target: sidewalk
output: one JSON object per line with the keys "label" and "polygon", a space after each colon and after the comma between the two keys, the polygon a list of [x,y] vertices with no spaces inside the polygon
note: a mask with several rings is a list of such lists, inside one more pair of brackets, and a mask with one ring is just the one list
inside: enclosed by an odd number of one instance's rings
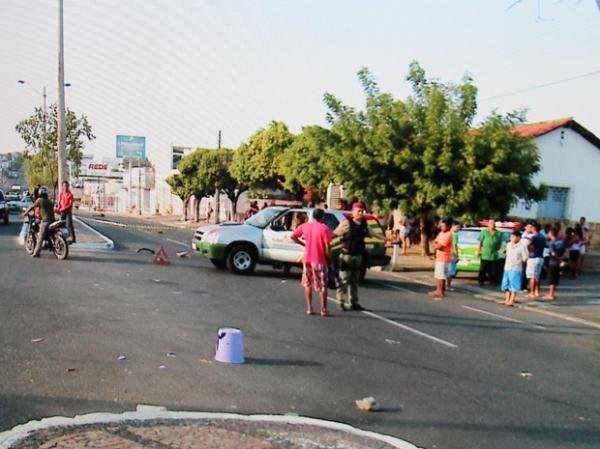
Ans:
{"label": "sidewalk", "polygon": [[164,410],[153,412],[130,412],[119,415],[98,413],[71,418],[55,417],[29,423],[0,434],[0,449],[48,449],[52,448],[69,449],[81,448],[104,449],[136,449],[140,448],[181,449],[266,449],[289,448],[329,449],[334,448],[357,449],[419,449],[410,443],[388,436],[360,430],[344,424],[295,416],[257,415],[252,416],[214,413],[170,412]]}
{"label": "sidewalk", "polygon": [[78,212],[83,217],[89,217],[107,220],[116,219],[120,217],[137,219],[146,221],[151,226],[156,226],[169,228],[190,229],[195,229],[200,226],[208,224],[205,220],[196,221],[192,220],[182,221],[182,217],[178,215],[140,215],[133,213],[101,212],[92,212],[82,209]]}
{"label": "sidewalk", "polygon": [[[532,299],[526,298],[524,294],[518,294],[516,307],[525,310],[600,329],[600,252],[594,251],[587,254],[582,275],[577,279],[561,278],[557,291],[557,299],[552,303],[536,301]],[[392,271],[384,268],[381,273],[403,281],[413,282],[434,287],[433,271],[434,261],[430,258],[421,256],[416,248],[411,248],[408,255],[400,256],[400,271]],[[458,291],[472,294],[475,298],[492,302],[503,299],[504,296],[499,287],[487,285],[483,287],[478,286],[477,273],[465,273],[459,272],[458,276],[451,285]],[[542,292],[547,289],[547,282],[542,279]]]}

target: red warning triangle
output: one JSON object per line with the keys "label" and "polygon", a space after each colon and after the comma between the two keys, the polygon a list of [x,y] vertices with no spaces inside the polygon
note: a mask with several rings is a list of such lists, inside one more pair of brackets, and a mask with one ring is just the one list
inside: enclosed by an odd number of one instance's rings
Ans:
{"label": "red warning triangle", "polygon": [[171,261],[163,247],[162,246],[156,254],[152,261],[153,264],[166,265],[170,265]]}

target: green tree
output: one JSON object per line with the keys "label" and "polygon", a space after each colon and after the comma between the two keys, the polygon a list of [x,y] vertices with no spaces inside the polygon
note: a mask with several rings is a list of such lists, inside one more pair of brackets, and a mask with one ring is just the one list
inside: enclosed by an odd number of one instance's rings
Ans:
{"label": "green tree", "polygon": [[[53,103],[46,114],[42,108],[35,108],[33,115],[17,124],[15,128],[18,133],[26,144],[25,160],[27,181],[30,186],[40,183],[56,187],[58,170],[57,151],[57,106]],[[66,158],[72,162],[78,174],[85,145],[84,138],[88,141],[96,139],[85,114],[78,117],[73,111],[67,109],[65,114],[66,138]]]}
{"label": "green tree", "polygon": [[413,92],[405,102],[393,99],[390,94],[381,93],[372,75],[364,68],[358,73],[366,98],[365,111],[355,111],[330,94],[325,94],[325,102],[329,109],[328,117],[338,141],[335,160],[339,170],[335,176],[351,193],[381,208],[392,208],[398,206],[406,213],[418,216],[421,230],[422,252],[428,254],[427,217],[434,212],[448,216],[462,216],[473,219],[488,215],[505,215],[517,197],[539,199],[542,191],[531,183],[531,178],[540,169],[539,156],[534,143],[513,133],[511,127],[524,119],[523,115],[514,113],[504,116],[494,114],[485,120],[479,129],[471,130],[477,107],[477,90],[470,77],[464,77],[460,84],[444,83],[426,78],[425,72],[417,62],[412,62],[407,77]]}
{"label": "green tree", "polygon": [[231,174],[239,183],[252,189],[283,188],[284,180],[281,171],[281,160],[284,153],[292,144],[294,140],[294,136],[283,122],[272,121],[267,128],[260,129],[235,151],[230,168]]}
{"label": "green tree", "polygon": [[166,180],[167,184],[169,185],[173,194],[177,196],[182,200],[183,204],[184,217],[183,218],[186,222],[188,218],[188,208],[189,202],[194,193],[192,186],[179,172],[170,176]]}
{"label": "green tree", "polygon": [[316,190],[318,198],[323,199],[328,186],[332,179],[331,173],[335,168],[331,157],[332,151],[335,147],[335,136],[330,130],[316,125],[304,127],[301,133],[295,137],[293,143],[284,152],[281,158],[280,172],[282,176],[284,189],[294,193],[296,197],[304,192],[307,187]]}
{"label": "green tree", "polygon": [[539,201],[545,197],[545,189],[541,186],[535,186],[532,181],[532,175],[540,170],[541,166],[538,149],[533,139],[525,139],[513,132],[515,125],[525,122],[525,117],[523,113],[508,114],[504,116],[494,113],[484,120],[476,130],[467,134],[463,156],[466,169],[466,175],[459,195],[456,215],[468,221],[474,222],[483,217],[502,217],[508,214],[511,206],[519,199]]}
{"label": "green tree", "polygon": [[336,148],[328,154],[330,174],[335,181],[344,185],[344,189],[351,195],[357,197],[379,209],[390,209],[398,206],[402,186],[410,180],[411,176],[401,151],[407,147],[413,135],[413,130],[403,102],[395,99],[389,93],[381,93],[371,74],[364,68],[359,71],[358,76],[366,97],[366,106],[364,111],[358,111],[344,104],[331,93],[324,94],[324,101],[328,108],[327,119],[330,125]]}
{"label": "green tree", "polygon": [[199,173],[199,177],[202,181],[207,191],[214,191],[217,189],[222,192],[228,197],[232,204],[232,214],[234,218],[237,213],[237,203],[240,195],[248,189],[247,186],[242,183],[232,174],[231,169],[235,152],[231,149],[222,148],[222,149],[203,150],[205,155],[200,161],[198,169]]}

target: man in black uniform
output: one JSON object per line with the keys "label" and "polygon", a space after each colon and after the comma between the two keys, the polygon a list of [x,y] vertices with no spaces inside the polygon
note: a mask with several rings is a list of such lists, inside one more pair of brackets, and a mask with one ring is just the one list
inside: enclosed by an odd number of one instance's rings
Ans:
{"label": "man in black uniform", "polygon": [[336,298],[339,308],[344,311],[350,310],[357,311],[366,310],[359,304],[358,291],[358,287],[365,249],[365,237],[369,236],[383,240],[385,240],[384,236],[376,233],[369,227],[364,216],[364,205],[359,202],[355,202],[352,207],[352,216],[346,220],[342,221],[334,231],[334,235],[341,237],[342,245],[341,253],[339,258],[340,268],[340,285],[336,293]]}

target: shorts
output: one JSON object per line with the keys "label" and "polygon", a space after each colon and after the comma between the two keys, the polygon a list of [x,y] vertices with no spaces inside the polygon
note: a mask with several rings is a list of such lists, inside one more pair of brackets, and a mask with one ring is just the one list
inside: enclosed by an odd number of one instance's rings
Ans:
{"label": "shorts", "polygon": [[410,229],[406,229],[406,228],[400,231],[402,237],[405,238],[409,236],[410,234]]}
{"label": "shorts", "polygon": [[307,288],[314,288],[315,291],[322,293],[327,291],[327,282],[328,268],[326,264],[305,263],[303,266],[303,270],[301,282],[302,287]]}
{"label": "shorts", "polygon": [[451,277],[456,277],[457,273],[457,269],[458,259],[459,258],[453,257],[449,265],[448,272],[448,276]]}
{"label": "shorts", "polygon": [[501,286],[501,291],[519,292],[521,291],[522,275],[522,271],[504,271]]}
{"label": "shorts", "polygon": [[578,250],[570,250],[569,253],[569,259],[571,263],[577,263],[580,256],[580,251]]}
{"label": "shorts", "polygon": [[540,257],[535,258],[531,258],[527,259],[526,268],[526,276],[528,280],[534,278],[539,280],[540,279],[543,266],[544,259]]}
{"label": "shorts", "polygon": [[450,262],[447,262],[435,261],[434,278],[438,280],[446,280],[449,276],[450,266]]}
{"label": "shorts", "polygon": [[555,285],[555,286],[559,285],[560,273],[560,267],[558,264],[556,265],[553,264],[548,266],[548,281],[549,285]]}

